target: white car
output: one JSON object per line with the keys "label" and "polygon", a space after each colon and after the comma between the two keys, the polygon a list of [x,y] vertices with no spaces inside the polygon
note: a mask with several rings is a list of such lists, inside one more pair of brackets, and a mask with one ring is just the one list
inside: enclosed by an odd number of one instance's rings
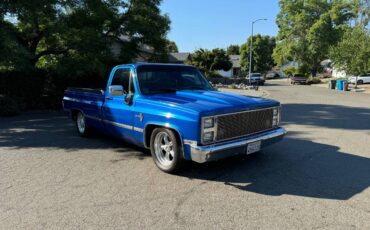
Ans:
{"label": "white car", "polygon": [[[251,79],[250,79],[252,84],[264,85],[265,81],[265,80],[262,74],[260,73],[251,73]],[[248,81],[249,83],[249,77],[247,74],[246,78]]]}
{"label": "white car", "polygon": [[[357,77],[357,84],[359,84],[370,83],[370,73],[363,75]],[[356,82],[356,76],[351,76],[349,79],[350,83],[355,84]]]}

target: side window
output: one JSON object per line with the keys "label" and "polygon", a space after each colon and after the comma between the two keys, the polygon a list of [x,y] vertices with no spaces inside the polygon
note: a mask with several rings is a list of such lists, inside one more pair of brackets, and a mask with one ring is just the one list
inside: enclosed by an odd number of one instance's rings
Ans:
{"label": "side window", "polygon": [[129,92],[130,76],[130,69],[117,69],[115,73],[112,80],[111,85],[122,85],[123,88],[126,93]]}

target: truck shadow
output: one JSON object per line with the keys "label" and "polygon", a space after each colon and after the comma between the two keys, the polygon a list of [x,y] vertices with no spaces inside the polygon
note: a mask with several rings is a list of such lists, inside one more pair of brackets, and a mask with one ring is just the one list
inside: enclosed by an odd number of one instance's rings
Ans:
{"label": "truck shadow", "polygon": [[192,179],[199,179],[209,181],[217,181],[241,190],[271,196],[289,195],[318,198],[343,200],[347,200],[366,189],[370,186],[370,159],[363,157],[340,152],[336,146],[316,143],[309,140],[287,137],[283,141],[276,144],[265,149],[261,152],[250,156],[236,157],[216,162],[212,162],[205,164],[199,164],[193,163],[190,169],[178,175]]}
{"label": "truck shadow", "polygon": [[[207,181],[217,181],[244,191],[274,196],[287,195],[330,199],[347,200],[366,189],[370,186],[370,158],[362,157],[370,153],[356,153],[362,156],[341,152],[339,148],[333,145],[323,144],[302,138],[296,133],[291,133],[282,141],[265,149],[261,153],[246,157],[237,157],[207,164],[192,164],[179,175],[191,179],[199,179]],[[103,135],[97,135],[91,138],[82,138],[78,136],[71,121],[63,113],[41,113],[39,114],[27,114],[17,117],[0,119],[0,146],[11,149],[38,148],[62,149],[71,152],[82,149],[110,149],[117,153],[117,158],[112,160],[112,164],[131,158],[145,159],[150,156],[149,152]],[[362,130],[369,128],[370,123],[359,125],[349,126],[349,120],[365,121],[368,117],[369,109],[354,108],[352,117],[347,114],[341,116],[340,111],[344,108],[321,105],[311,105],[312,112],[303,105],[288,104],[284,106],[284,119],[289,123],[299,123],[325,127],[331,127],[336,128],[333,123],[326,124],[326,120],[321,121],[314,111],[323,110],[332,111],[339,111],[338,117],[330,118],[339,122],[338,127]],[[298,116],[306,116],[304,119]],[[150,167],[156,167],[152,163]]]}

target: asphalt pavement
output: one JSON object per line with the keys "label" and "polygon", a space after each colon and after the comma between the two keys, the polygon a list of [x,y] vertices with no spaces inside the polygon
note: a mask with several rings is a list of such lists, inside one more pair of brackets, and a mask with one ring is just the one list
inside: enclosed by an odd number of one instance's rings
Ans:
{"label": "asphalt pavement", "polygon": [[207,164],[191,164],[188,169],[178,175],[165,174],[156,168],[148,151],[102,135],[96,135],[90,138],[80,138],[71,122],[62,112],[30,112],[13,118],[0,118],[0,229],[212,229],[370,229],[370,95],[351,92],[339,92],[313,86],[289,85],[286,80],[272,80],[262,87],[263,96],[281,101],[283,105],[282,125],[290,132],[282,141],[265,149],[260,153],[249,156],[237,157]]}

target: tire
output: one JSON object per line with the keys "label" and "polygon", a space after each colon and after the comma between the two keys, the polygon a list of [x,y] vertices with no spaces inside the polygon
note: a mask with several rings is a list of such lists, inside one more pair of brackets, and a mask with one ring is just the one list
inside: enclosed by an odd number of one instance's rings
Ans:
{"label": "tire", "polygon": [[75,118],[75,123],[78,134],[82,137],[88,137],[90,133],[90,129],[88,127],[86,123],[86,119],[84,114],[82,112],[78,112]]}
{"label": "tire", "polygon": [[358,85],[362,85],[364,83],[363,80],[358,80],[357,83]]}
{"label": "tire", "polygon": [[159,169],[167,173],[174,173],[180,171],[183,167],[185,163],[185,159],[183,157],[183,149],[176,135],[172,130],[165,128],[156,128],[152,133],[150,143],[150,148],[152,157],[154,162]]}

